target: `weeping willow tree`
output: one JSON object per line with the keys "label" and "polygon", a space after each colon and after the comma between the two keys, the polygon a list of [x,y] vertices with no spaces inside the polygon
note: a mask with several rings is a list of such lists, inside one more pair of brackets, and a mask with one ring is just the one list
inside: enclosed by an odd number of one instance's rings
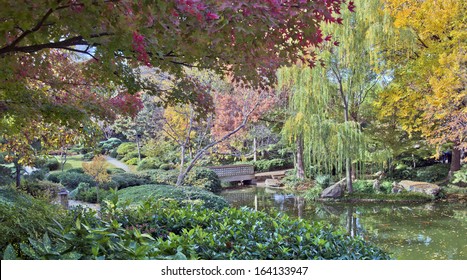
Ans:
{"label": "weeping willow tree", "polygon": [[[324,25],[322,29],[324,34],[333,34],[338,41],[333,42],[328,36],[329,43],[334,45],[330,50],[321,54],[321,60],[324,67],[305,68],[298,65],[287,68],[283,68],[278,71],[278,85],[280,89],[290,92],[289,108],[291,113],[283,128],[283,135],[291,143],[303,143],[303,158],[305,166],[315,166],[329,173],[333,171],[346,173],[347,192],[352,192],[352,162],[356,163],[368,160],[372,155],[369,151],[370,142],[361,130],[361,124],[365,122],[365,113],[369,102],[376,94],[377,89],[382,87],[381,79],[386,75],[384,69],[384,63],[379,56],[380,51],[377,42],[385,36],[391,36],[391,32],[383,32],[390,22],[388,18],[382,11],[379,0],[359,0],[354,2],[357,7],[356,13],[346,12],[343,24],[338,26]],[[380,151],[376,151],[378,155],[389,155]]]}

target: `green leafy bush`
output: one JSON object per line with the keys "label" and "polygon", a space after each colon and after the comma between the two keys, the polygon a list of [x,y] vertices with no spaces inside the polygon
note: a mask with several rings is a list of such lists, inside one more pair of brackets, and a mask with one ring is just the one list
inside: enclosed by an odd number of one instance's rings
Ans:
{"label": "green leafy bush", "polygon": [[119,157],[118,156],[117,149],[111,149],[108,153],[110,157],[115,158]]}
{"label": "green leafy bush", "polygon": [[375,191],[373,188],[373,180],[355,180],[357,181],[353,182],[353,188],[354,192],[358,193],[362,193],[371,194],[375,193]]}
{"label": "green leafy bush", "polygon": [[204,189],[215,193],[221,191],[222,187],[221,182],[217,174],[213,171],[211,169],[199,167],[195,167],[186,176],[184,181],[184,185],[192,186]]}
{"label": "green leafy bush", "polygon": [[39,170],[35,170],[29,174],[24,174],[26,175],[22,176],[22,179],[29,180],[41,180],[45,179],[46,176],[49,171],[47,170],[49,169],[37,169]]}
{"label": "green leafy bush", "polygon": [[[138,159],[139,157],[139,155],[137,151],[133,151],[128,153],[121,159],[121,160],[125,162],[133,159]],[[141,156],[141,158],[144,158],[145,157],[142,153]]]}
{"label": "green leafy bush", "polygon": [[315,185],[321,187],[323,189],[324,189],[330,186],[331,182],[331,176],[329,175],[317,175],[315,179]]}
{"label": "green leafy bush", "polygon": [[464,166],[461,170],[455,172],[451,180],[451,183],[457,186],[462,187],[467,187],[467,167]]}
{"label": "green leafy bush", "polygon": [[153,170],[146,170],[139,173],[140,175],[145,177],[149,179],[151,183],[156,184],[163,184],[172,185],[176,183],[178,176],[178,172],[175,170],[171,170],[167,171],[159,169],[155,169]]}
{"label": "green leafy bush", "polygon": [[116,138],[110,138],[106,140],[99,142],[98,147],[102,149],[104,151],[102,152],[108,153],[109,151],[118,147],[122,144],[122,141],[120,139]]}
{"label": "green leafy bush", "polygon": [[137,158],[132,158],[130,159],[125,161],[126,164],[129,165],[137,165],[139,161],[139,159]]}
{"label": "green leafy bush", "polygon": [[139,171],[151,169],[159,169],[162,164],[162,162],[157,158],[149,157],[143,159],[138,163],[137,170]]}
{"label": "green leafy bush", "polygon": [[38,180],[22,180],[21,184],[19,189],[37,198],[53,199],[53,198],[57,197],[58,192],[64,187],[60,184],[45,180],[46,181]]}
{"label": "green leafy bush", "polygon": [[[195,167],[188,173],[184,180],[183,185],[187,186],[191,186],[207,190],[213,192],[219,192],[222,188],[222,186],[219,178],[215,172],[209,169],[201,167]],[[145,176],[149,178],[150,182],[156,184],[160,184],[175,185],[178,179],[179,171],[177,170],[169,170],[167,171],[159,169],[153,170],[148,170],[140,172],[141,176]]]}
{"label": "green leafy bush", "polygon": [[121,200],[125,201],[126,200],[135,203],[147,200],[149,198],[157,200],[175,200],[181,205],[194,204],[201,203],[204,207],[212,209],[221,209],[228,206],[228,204],[225,199],[210,192],[193,187],[177,187],[162,185],[143,185],[124,189],[117,192]]}
{"label": "green leafy bush", "polygon": [[436,164],[434,165],[428,166],[420,168],[415,169],[416,171],[416,175],[415,179],[418,181],[429,182],[433,183],[439,181],[446,179],[448,175],[450,167],[448,164]]}
{"label": "green leafy bush", "polygon": [[172,164],[161,164],[159,168],[166,171],[174,169],[176,167]]}
{"label": "green leafy bush", "polygon": [[[80,183],[85,182],[83,183],[88,183],[92,186],[96,186],[97,183],[94,181],[92,177],[86,174],[77,173],[73,172],[61,172],[56,175],[59,182],[64,186],[70,191],[76,188],[79,184]],[[50,180],[50,175],[49,178]]]}
{"label": "green leafy bush", "polygon": [[85,161],[91,161],[94,157],[95,156],[94,152],[91,152],[83,154],[82,159]]}
{"label": "green leafy bush", "polygon": [[141,174],[126,173],[122,173],[120,174],[115,174],[111,175],[111,180],[117,184],[118,189],[123,189],[129,187],[147,184],[151,182],[150,181],[148,177]]}
{"label": "green leafy bush", "polygon": [[[28,238],[39,238],[45,233],[49,227],[56,226],[55,221],[60,221],[64,218],[65,213],[60,206],[51,204],[47,201],[41,199],[37,199],[25,194],[11,188],[6,188],[2,187],[0,190],[0,215],[1,219],[0,226],[0,247],[3,251],[9,244],[13,244],[13,249],[19,253],[19,243],[28,242]],[[20,258],[27,258],[20,254]]]}
{"label": "green leafy bush", "polygon": [[51,171],[59,170],[60,168],[60,163],[57,158],[53,157],[49,158],[47,158],[45,163],[43,164],[43,168],[46,168]]}
{"label": "green leafy bush", "polygon": [[119,174],[126,173],[126,171],[124,169],[120,168],[108,168],[107,171],[110,174]]}
{"label": "green leafy bush", "polygon": [[[89,188],[84,188],[79,190],[75,195],[75,199],[78,200],[90,203],[99,203],[105,199],[109,195],[109,191],[101,188],[93,187],[87,187]],[[99,194],[99,201],[98,198],[98,192]]]}
{"label": "green leafy bush", "polygon": [[[128,207],[128,204],[120,203],[117,195],[111,194],[108,201],[102,205],[100,219],[96,218],[95,212],[85,212],[79,209],[71,212],[68,219],[61,219],[62,225],[49,225],[50,232],[16,240],[9,242],[13,246],[1,246],[6,249],[2,258],[44,259],[121,259],[125,260],[136,259],[239,259],[249,260],[274,259],[280,260],[297,259],[389,259],[388,255],[360,238],[351,237],[342,231],[321,223],[310,223],[305,220],[292,219],[284,215],[271,215],[247,209],[226,208],[213,210],[197,204],[190,204],[180,208],[180,202],[150,199]],[[118,191],[123,193],[139,187]],[[169,193],[165,189],[164,198]]]}
{"label": "green leafy bush", "polygon": [[85,173],[83,168],[82,167],[79,167],[75,168],[71,168],[65,171],[67,172],[71,172],[84,174]]}
{"label": "green leafy bush", "polygon": [[380,184],[380,190],[381,192],[386,194],[390,194],[392,191],[393,185],[392,187],[392,182],[388,181],[382,181]]}
{"label": "green leafy bush", "polygon": [[304,198],[308,201],[313,201],[319,198],[323,190],[323,189],[320,185],[316,185],[312,187],[306,190],[306,191],[304,194]]}
{"label": "green leafy bush", "polygon": [[132,142],[125,142],[118,146],[117,151],[118,156],[117,158],[121,159],[131,152],[134,152],[137,148],[136,144]]}
{"label": "green leafy bush", "polygon": [[408,167],[405,165],[401,165],[397,168],[388,174],[388,179],[395,181],[406,180],[410,180],[428,182],[434,183],[435,182],[441,181],[447,178],[450,166],[446,164],[436,164],[434,165],[416,168]]}
{"label": "green leafy bush", "polygon": [[0,165],[0,181],[2,184],[3,185],[7,185],[13,183],[12,169],[3,165]]}
{"label": "green leafy bush", "polygon": [[47,179],[47,180],[55,183],[59,183],[60,181],[58,177],[62,172],[52,172],[48,174],[45,179]]}
{"label": "green leafy bush", "polygon": [[253,164],[256,172],[262,172],[278,170],[293,167],[292,163],[283,159],[273,159],[269,160],[258,160],[255,162],[250,162],[247,164]]}
{"label": "green leafy bush", "polygon": [[295,170],[291,170],[291,171],[286,172],[285,176],[281,181],[282,184],[287,188],[296,188],[300,186],[303,182],[304,180],[299,178],[296,176],[296,172]]}

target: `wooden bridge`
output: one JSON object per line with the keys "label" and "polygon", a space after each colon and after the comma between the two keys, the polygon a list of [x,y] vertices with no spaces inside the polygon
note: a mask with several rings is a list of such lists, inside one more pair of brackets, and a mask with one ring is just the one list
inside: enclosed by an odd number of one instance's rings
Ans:
{"label": "wooden bridge", "polygon": [[245,184],[250,184],[257,180],[262,181],[269,178],[276,179],[281,179],[284,177],[287,170],[272,171],[270,172],[257,173],[255,174],[253,165],[244,164],[242,165],[233,165],[213,166],[207,167],[214,171],[219,177],[221,181],[226,182],[241,182]]}
{"label": "wooden bridge", "polygon": [[226,182],[241,182],[245,184],[250,184],[255,178],[254,167],[253,165],[249,165],[243,164],[245,165],[233,165],[215,166],[207,167],[214,171],[219,177],[221,181]]}

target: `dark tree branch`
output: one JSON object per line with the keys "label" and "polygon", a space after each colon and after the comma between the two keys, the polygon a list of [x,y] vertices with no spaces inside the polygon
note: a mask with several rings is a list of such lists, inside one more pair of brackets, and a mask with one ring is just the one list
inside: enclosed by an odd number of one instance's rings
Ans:
{"label": "dark tree branch", "polygon": [[25,31],[8,45],[0,50],[0,54],[4,53],[3,49],[4,50],[6,49],[5,53],[15,48],[16,45],[23,40],[26,36],[39,30],[43,25],[49,16],[53,13],[54,9],[49,9],[46,13],[33,28]]}
{"label": "dark tree branch", "polygon": [[87,51],[90,48],[88,48],[85,50],[81,50],[67,47],[61,47],[58,49],[64,49],[69,51],[74,52],[85,54],[93,58],[94,60],[99,61],[98,58],[97,58],[93,55]]}

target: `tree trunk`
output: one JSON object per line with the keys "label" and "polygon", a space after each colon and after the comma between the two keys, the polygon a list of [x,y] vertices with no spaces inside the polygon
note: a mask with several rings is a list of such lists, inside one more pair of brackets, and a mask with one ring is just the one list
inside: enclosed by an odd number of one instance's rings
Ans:
{"label": "tree trunk", "polygon": [[15,173],[15,177],[16,187],[18,188],[20,187],[21,179],[21,166],[18,162],[18,160],[16,160],[14,161]]}
{"label": "tree trunk", "polygon": [[67,148],[65,148],[65,150],[61,152],[61,170],[63,173],[64,169],[64,165],[66,164],[67,160]]}
{"label": "tree trunk", "polygon": [[138,158],[138,162],[142,161],[141,160],[140,144],[140,139],[138,135],[137,136],[137,146]]}
{"label": "tree trunk", "polygon": [[185,147],[183,144],[181,147],[180,168],[180,170],[179,175],[177,179],[176,186],[181,186],[186,175],[188,171],[184,170],[184,165],[185,151]]}
{"label": "tree trunk", "polygon": [[[346,169],[346,181],[347,189],[348,193],[353,193],[352,178],[352,171],[351,160],[349,156],[347,159],[346,157],[346,165],[345,163]],[[345,122],[348,122],[349,120],[349,111],[348,102],[344,97],[344,116]]]}
{"label": "tree trunk", "polygon": [[303,137],[300,135],[297,140],[296,146],[297,144],[296,162],[297,178],[302,179],[306,178],[305,177],[304,167],[303,156],[303,148],[304,144],[303,141]]}
{"label": "tree trunk", "polygon": [[457,148],[453,148],[452,154],[452,158],[451,162],[450,171],[451,173],[456,171],[460,170],[461,166],[461,150]]}
{"label": "tree trunk", "polygon": [[346,184],[348,193],[353,193],[352,177],[351,173],[352,173],[351,161],[350,158],[347,158],[346,161]]}
{"label": "tree trunk", "polygon": [[253,142],[253,161],[256,162],[257,160],[257,142],[256,137],[254,137]]}

